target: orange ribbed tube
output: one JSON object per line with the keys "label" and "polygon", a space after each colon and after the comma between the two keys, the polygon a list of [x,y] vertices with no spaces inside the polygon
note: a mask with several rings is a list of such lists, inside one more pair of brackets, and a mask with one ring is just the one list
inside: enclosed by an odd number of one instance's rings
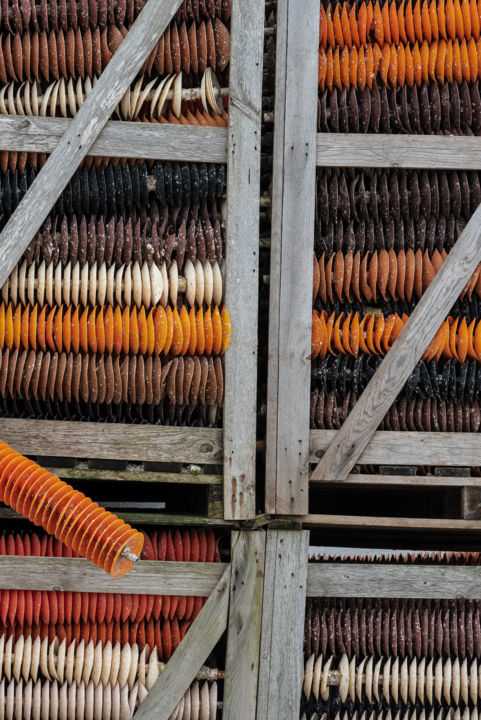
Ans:
{"label": "orange ribbed tube", "polygon": [[75,489],[35,463],[21,455],[4,443],[0,441],[0,500],[35,524],[40,526],[83,557],[88,559],[116,578],[127,573],[141,554],[144,541],[143,535]]}

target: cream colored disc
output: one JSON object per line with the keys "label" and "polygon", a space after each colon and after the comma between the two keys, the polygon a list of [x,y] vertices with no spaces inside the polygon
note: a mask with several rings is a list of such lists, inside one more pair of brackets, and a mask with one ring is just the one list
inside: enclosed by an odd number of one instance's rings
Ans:
{"label": "cream colored disc", "polygon": [[201,307],[204,300],[204,274],[202,266],[199,260],[196,260],[195,266],[196,282],[196,300],[197,304]]}
{"label": "cream colored disc", "polygon": [[31,637],[28,638],[27,646],[25,643],[25,638],[22,634],[15,644],[13,668],[13,676],[18,681],[21,675],[23,677],[24,665],[24,660],[27,667],[27,674],[24,678],[26,683],[28,682],[30,663],[31,665]]}
{"label": "cream colored disc", "polygon": [[51,679],[52,678],[58,681],[58,677],[56,669],[56,658],[58,650],[59,644],[58,637],[55,637],[53,642],[49,645],[48,654],[48,667]]}
{"label": "cream colored disc", "polygon": [[78,261],[72,269],[71,282],[71,301],[73,306],[77,306],[79,304],[80,290],[80,266]]}
{"label": "cream colored disc", "polygon": [[153,91],[152,96],[150,108],[150,113],[152,117],[154,117],[155,109],[163,88],[168,78],[168,77],[161,79],[159,84],[157,88]]}
{"label": "cream colored disc", "polygon": [[182,720],[190,720],[191,714],[191,698],[190,687],[185,694],[184,697],[184,709],[182,717]]}
{"label": "cream colored disc", "polygon": [[80,302],[84,308],[88,305],[89,295],[89,268],[88,264],[84,264],[80,270]]}
{"label": "cream colored disc", "polygon": [[443,681],[444,698],[449,706],[451,702],[451,694],[452,672],[452,663],[449,657],[445,662],[443,670]]}
{"label": "cream colored disc", "polygon": [[476,659],[473,659],[470,667],[469,680],[469,687],[470,697],[473,704],[476,704],[478,699],[478,672]]}
{"label": "cream colored disc", "polygon": [[67,106],[67,99],[66,94],[65,79],[61,77],[59,85],[59,102],[60,112],[62,117],[66,118],[68,117]]}
{"label": "cream colored disc", "polygon": [[213,275],[212,268],[211,264],[207,261],[204,265],[203,269],[204,273],[204,302],[209,306],[211,305],[213,296]]}
{"label": "cream colored disc", "polygon": [[23,305],[26,305],[26,281],[27,263],[25,259],[24,262],[20,266],[19,270],[18,283],[18,289],[19,293],[20,301]]}
{"label": "cream colored disc", "polygon": [[[71,715],[68,711],[68,686],[65,681],[60,687],[59,691],[58,708],[58,716],[59,720],[67,720],[67,718],[70,720],[71,717],[76,717]],[[75,685],[70,686],[75,688]]]}
{"label": "cream colored disc", "polygon": [[310,696],[312,691],[313,673],[315,656],[312,653],[305,664],[304,672],[303,687],[304,694],[307,700]]}
{"label": "cream colored disc", "polygon": [[410,663],[409,670],[409,697],[412,703],[416,702],[417,677],[417,660],[415,656]]}
{"label": "cream colored disc", "polygon": [[42,685],[40,679],[35,682],[33,690],[32,705],[32,720],[41,720],[42,691]]}
{"label": "cream colored disc", "polygon": [[161,302],[162,295],[163,291],[163,282],[162,273],[160,269],[156,264],[152,264],[150,268],[150,281],[151,303],[154,307]]}
{"label": "cream colored disc", "polygon": [[60,307],[62,303],[62,266],[60,261],[55,268],[54,273],[54,288],[55,304]]}
{"label": "cream colored disc", "polygon": [[37,300],[40,306],[44,304],[45,298],[46,269],[45,262],[43,260],[38,269],[37,278]]}
{"label": "cream colored disc", "polygon": [[196,275],[194,266],[190,259],[187,259],[184,264],[183,271],[184,276],[186,283],[186,289],[185,293],[187,302],[190,306],[194,305],[195,301],[196,293]]}
{"label": "cream colored disc", "polygon": [[356,658],[354,655],[350,662],[349,667],[349,696],[354,703],[355,700],[355,690],[356,668]]}
{"label": "cream colored disc", "polygon": [[28,300],[32,306],[35,304],[36,274],[35,275],[36,265],[34,261],[29,267],[28,271],[27,280],[27,288]]}
{"label": "cream colored disc", "polygon": [[144,684],[139,681],[138,684],[138,704],[140,705],[148,694],[148,692]]}
{"label": "cream colored disc", "polygon": [[13,303],[17,305],[18,299],[18,266],[16,266],[11,273],[9,281],[9,285],[10,297]]}
{"label": "cream colored disc", "polygon": [[118,677],[120,665],[121,653],[121,647],[119,642],[116,642],[112,649],[112,654],[111,667],[110,672],[109,681],[112,686],[118,681]]}
{"label": "cream colored disc", "polygon": [[223,289],[222,276],[220,268],[217,262],[215,262],[212,267],[213,279],[213,301],[215,305],[219,306],[222,304],[223,294]]}
{"label": "cream colored disc", "polygon": [[102,716],[102,720],[111,720],[112,693],[112,688],[109,682],[103,688],[103,701]]}
{"label": "cream colored disc", "polygon": [[68,684],[70,684],[73,682],[73,678],[75,658],[75,654],[76,642],[72,641],[67,648],[65,670],[65,678]]}
{"label": "cream colored disc", "polygon": [[426,671],[425,686],[425,692],[428,703],[431,705],[433,704],[433,690],[434,682],[433,667],[434,661],[432,658],[428,664]]}
{"label": "cream colored disc", "polygon": [[401,698],[404,703],[408,702],[409,683],[408,662],[407,658],[405,658],[401,666],[400,673],[400,692]]}
{"label": "cream colored disc", "polygon": [[103,686],[106,686],[109,680],[110,673],[112,660],[112,643],[109,641],[105,643],[102,655],[102,669],[100,681]]}
{"label": "cream colored disc", "polygon": [[452,674],[451,693],[455,704],[459,706],[459,702],[461,686],[460,669],[459,658],[456,657],[452,665]]}
{"label": "cream colored disc", "polygon": [[129,703],[129,690],[126,684],[120,689],[120,720],[130,720],[131,716],[130,708]]}
{"label": "cream colored disc", "polygon": [[14,709],[14,714],[15,720],[22,720],[23,712],[23,679],[20,679],[15,686]]}
{"label": "cream colored disc", "polygon": [[146,262],[144,262],[141,269],[141,297],[143,303],[147,308],[154,304],[152,297],[151,278],[151,274],[148,266]]}
{"label": "cream colored disc", "polygon": [[140,654],[139,658],[138,669],[138,680],[142,685],[146,685],[147,665],[147,646],[145,646]]}
{"label": "cream colored disc", "polygon": [[6,720],[14,720],[15,698],[15,682],[12,678],[9,683],[7,687],[6,695],[5,708],[5,714]]}
{"label": "cream colored disc", "polygon": [[169,298],[169,281],[166,264],[167,263],[163,262],[160,269],[162,274],[162,278],[163,286],[162,292],[161,303],[164,308],[167,306]]}
{"label": "cream colored disc", "polygon": [[313,686],[312,691],[314,696],[317,702],[319,697],[319,693],[322,674],[322,654],[317,659],[314,666],[313,677]]}
{"label": "cream colored disc", "polygon": [[30,680],[25,684],[23,695],[23,720],[31,720],[32,716],[33,685],[32,679],[28,679]]}
{"label": "cream colored disc", "polygon": [[106,305],[105,304],[107,289],[107,274],[106,263],[99,264],[98,272],[97,293],[97,301],[100,306]]}
{"label": "cream colored disc", "polygon": [[436,664],[435,668],[434,679],[434,694],[436,699],[439,704],[441,704],[442,692],[443,678],[443,674],[442,659],[439,659]]}
{"label": "cream colored disc", "polygon": [[97,263],[95,262],[89,269],[89,302],[92,307],[95,307],[97,303]]}
{"label": "cream colored disc", "polygon": [[91,680],[86,687],[85,696],[85,720],[94,720],[94,684]]}
{"label": "cream colored disc", "polygon": [[78,645],[76,651],[75,655],[74,668],[74,682],[78,684],[82,681],[83,670],[84,666],[85,648],[85,643],[83,638]]}
{"label": "cream colored disc", "polygon": [[129,694],[129,709],[130,715],[133,715],[135,710],[138,705],[138,682],[136,682],[133,686]]}
{"label": "cream colored disc", "polygon": [[138,644],[136,643],[131,646],[131,650],[130,667],[128,678],[128,683],[129,689],[132,689],[137,679],[137,672],[139,656],[139,651]]}
{"label": "cream colored disc", "polygon": [[102,709],[103,711],[103,687],[100,682],[94,689],[94,720],[103,720]]}
{"label": "cream colored disc", "polygon": [[76,96],[77,104],[78,108],[82,107],[84,100],[84,89],[82,85],[82,81],[80,77],[79,77],[77,81],[76,90]]}
{"label": "cream colored disc", "polygon": [[210,712],[210,701],[209,686],[207,681],[204,681],[201,687],[200,698],[200,720],[209,720]]}
{"label": "cream colored disc", "polygon": [[381,657],[377,662],[374,668],[373,679],[373,692],[374,696],[378,702],[380,701],[379,688],[380,673],[381,669],[382,659]]}
{"label": "cream colored disc", "polygon": [[199,684],[197,680],[191,685],[191,720],[200,720],[200,699]]}
{"label": "cream colored disc", "polygon": [[102,672],[102,664],[103,660],[102,645],[100,641],[98,641],[95,647],[94,654],[93,666],[92,670],[91,679],[96,687],[99,684]]}
{"label": "cream colored disc", "polygon": [[130,265],[126,265],[124,275],[123,290],[124,302],[129,308],[132,304],[132,274]]}
{"label": "cream colored disc", "polygon": [[115,265],[111,264],[107,270],[106,283],[106,297],[108,304],[113,305],[114,303],[115,274],[116,269]]}
{"label": "cream colored disc", "polygon": [[84,659],[84,665],[82,675],[82,679],[86,687],[90,680],[92,672],[94,660],[94,644],[91,638],[85,648]]}
{"label": "cream colored disc", "polygon": [[366,667],[365,680],[365,692],[369,703],[373,702],[372,701],[372,697],[373,665],[373,658],[369,657]]}
{"label": "cream colored disc", "polygon": [[111,697],[111,718],[108,720],[120,720],[120,689],[118,683],[112,684]]}
{"label": "cream colored disc", "polygon": [[178,266],[176,260],[173,260],[169,269],[169,291],[171,302],[175,306],[177,302],[178,290],[179,279]]}
{"label": "cream colored disc", "polygon": [[217,709],[218,693],[217,682],[215,681],[210,684],[210,691],[209,689],[210,697],[210,711],[209,720],[216,720],[217,714]]}
{"label": "cream colored disc", "polygon": [[131,650],[130,644],[128,643],[123,645],[121,652],[120,666],[119,670],[118,681],[120,688],[122,688],[127,684],[129,675],[130,668]]}
{"label": "cream colored disc", "polygon": [[65,679],[66,650],[67,648],[66,638],[64,638],[60,644],[58,649],[56,667],[57,675],[60,683],[63,683]]}
{"label": "cream colored disc", "polygon": [[382,694],[387,703],[391,702],[390,701],[390,686],[391,664],[391,657],[388,658],[383,668],[382,690]]}
{"label": "cream colored disc", "polygon": [[142,281],[143,279],[140,267],[138,262],[135,262],[131,267],[132,285],[133,293],[133,300],[135,305],[139,308],[142,304],[142,296],[143,290]]}
{"label": "cream colored disc", "polygon": [[63,271],[63,287],[62,285],[63,300],[67,308],[71,304],[72,300],[71,291],[71,284],[72,268],[70,260]]}
{"label": "cream colored disc", "polygon": [[417,696],[422,704],[424,705],[425,685],[425,679],[426,675],[425,670],[425,666],[426,662],[424,656],[419,664],[418,668],[417,677]]}
{"label": "cream colored disc", "polygon": [[182,98],[182,72],[180,72],[175,76],[173,89],[174,91],[174,97],[172,103],[172,109],[176,117],[180,117],[179,116],[181,112]]}
{"label": "cream colored disc", "polygon": [[53,271],[53,263],[51,263],[46,267],[45,286],[45,295],[47,304],[52,307],[54,303],[54,294]]}
{"label": "cream colored disc", "polygon": [[149,692],[159,675],[159,660],[156,645],[150,655],[147,674],[146,681],[146,686]]}
{"label": "cream colored disc", "polygon": [[123,285],[123,276],[125,269],[125,265],[122,265],[117,271],[115,277],[115,295],[117,304],[121,306],[123,305],[123,295],[122,291]]}
{"label": "cream colored disc", "polygon": [[469,684],[468,673],[467,658],[465,657],[461,665],[460,672],[460,692],[462,701],[466,706],[469,702]]}
{"label": "cream colored disc", "polygon": [[77,686],[76,691],[76,703],[75,716],[71,716],[78,720],[85,720],[85,711],[86,689],[86,685],[83,681],[80,685]]}
{"label": "cream colored disc", "polygon": [[57,720],[58,716],[59,692],[58,684],[56,680],[53,680],[50,684],[50,720]]}
{"label": "cream colored disc", "polygon": [[13,637],[11,634],[10,636],[5,644],[4,655],[4,671],[6,678],[10,681],[12,678],[13,654]]}

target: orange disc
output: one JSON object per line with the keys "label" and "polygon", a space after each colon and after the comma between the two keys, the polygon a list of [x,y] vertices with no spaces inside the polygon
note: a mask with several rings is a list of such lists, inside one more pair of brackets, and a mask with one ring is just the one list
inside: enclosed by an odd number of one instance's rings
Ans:
{"label": "orange disc", "polygon": [[66,509],[57,529],[57,538],[63,543],[71,546],[67,541],[67,536],[72,528],[74,522],[77,525],[81,517],[91,506],[91,499],[85,496],[71,507]]}
{"label": "orange disc", "polygon": [[110,547],[110,539],[114,537],[115,532],[121,527],[125,526],[124,521],[117,517],[113,516],[113,521],[98,540],[95,546],[91,549],[89,557],[95,564],[99,565],[100,559],[105,553],[102,552],[105,547]]}
{"label": "orange disc", "polygon": [[[30,460],[26,458],[23,458],[16,464],[15,468],[8,472],[8,476],[4,485],[3,486],[3,497],[2,502],[13,507],[25,480],[25,473],[27,473],[27,482],[28,480],[28,470],[32,471],[35,467],[34,463]],[[12,492],[17,484],[19,483],[14,493],[12,498]]]}
{"label": "orange disc", "polygon": [[90,531],[83,536],[82,542],[79,548],[80,553],[85,557],[91,559],[93,550],[97,543],[104,535],[104,534],[111,526],[117,518],[108,511],[104,510],[103,514],[98,518],[89,530]]}
{"label": "orange disc", "polygon": [[149,357],[154,353],[155,343],[154,315],[154,309],[151,309],[146,319],[147,342],[146,353]]}
{"label": "orange disc", "polygon": [[158,356],[162,351],[166,342],[167,332],[167,319],[165,311],[161,306],[156,306],[154,314],[154,330],[155,334],[154,353]]}
{"label": "orange disc", "polygon": [[21,332],[20,330],[21,338],[21,344],[25,350],[29,350],[29,325],[30,309],[30,305],[27,305],[22,315],[21,320]]}
{"label": "orange disc", "polygon": [[146,321],[145,307],[142,305],[137,316],[137,322],[139,338],[139,352],[144,356],[147,352],[148,342],[147,319]]}
{"label": "orange disc", "polygon": [[18,501],[22,503],[21,508],[22,513],[25,517],[29,517],[32,511],[36,496],[43,491],[50,483],[51,474],[42,468],[43,472],[36,475],[36,479],[32,481],[31,487],[29,487],[26,493],[23,497],[23,500]]}
{"label": "orange disc", "polygon": [[134,563],[125,555],[128,553],[135,556],[140,557],[144,542],[144,537],[141,532],[133,531],[133,533],[124,543],[115,556],[109,573],[114,577],[120,577],[124,575],[132,569]]}
{"label": "orange disc", "polygon": [[13,506],[16,511],[26,516],[29,513],[23,512],[24,501],[27,499],[30,492],[35,492],[37,488],[37,483],[46,471],[40,467],[36,467],[28,479],[28,483],[24,483],[21,490],[17,496],[16,499],[15,505]]}
{"label": "orange disc", "polygon": [[[104,354],[106,347],[106,337],[104,319],[104,314],[102,306],[99,311],[95,325],[96,347],[96,351],[100,354]],[[95,313],[93,319],[95,322]]]}
{"label": "orange disc", "polygon": [[[169,305],[166,309],[166,316],[167,324],[166,339],[163,350],[164,355],[168,355],[172,345],[173,341],[174,323],[172,310]],[[198,312],[202,312],[201,310]]]}
{"label": "orange disc", "polygon": [[181,352],[183,345],[184,340],[183,335],[182,325],[177,308],[175,306],[172,314],[173,328],[173,337],[171,346],[170,351],[174,356],[178,356]]}
{"label": "orange disc", "polygon": [[65,483],[65,485],[60,495],[55,498],[55,503],[51,509],[47,517],[44,517],[44,527],[49,534],[57,534],[57,529],[59,525],[59,521],[62,516],[65,509],[78,492]]}

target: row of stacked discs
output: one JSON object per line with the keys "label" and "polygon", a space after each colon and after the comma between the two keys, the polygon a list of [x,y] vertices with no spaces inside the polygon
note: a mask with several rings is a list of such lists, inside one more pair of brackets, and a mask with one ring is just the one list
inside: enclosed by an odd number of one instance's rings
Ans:
{"label": "row of stacked discs", "polygon": [[[326,717],[347,720],[387,720],[394,717],[403,720],[478,720],[481,697],[481,604],[475,600],[332,598],[308,598],[306,610],[301,705],[301,720],[319,720]],[[469,564],[479,564],[479,553],[450,553],[439,559],[438,553],[424,553],[416,558],[399,554],[384,558],[386,562]],[[360,561],[359,557],[343,557],[345,561]],[[323,561],[333,561],[334,557],[324,557]]]}
{"label": "row of stacked discs", "polygon": [[[481,174],[474,171],[318,168],[316,184],[316,216],[313,297],[311,428],[339,428],[363,391],[481,201]],[[324,132],[370,132],[474,135],[481,131],[481,109],[477,60],[481,47],[481,5],[472,0],[389,0],[364,2],[321,3],[319,62],[319,131]],[[481,297],[481,267],[477,268],[382,423],[381,429],[478,432],[481,425],[481,324],[478,320]]]}
{"label": "row of stacked discs", "polygon": [[[206,599],[198,597],[17,590],[2,589],[0,593],[0,716],[6,720],[129,720],[142,701],[201,609]],[[146,534],[142,559],[184,562],[219,562],[218,540],[212,531],[189,529],[168,529]],[[173,720],[216,720],[218,707],[218,679],[224,676],[217,670],[215,657],[210,657],[172,715]],[[75,553],[49,535],[5,533],[0,536],[0,555],[52,557],[72,557]]]}
{"label": "row of stacked discs", "polygon": [[[223,356],[230,341],[230,320],[225,304],[225,221],[223,215],[227,173],[224,165],[110,158],[85,158],[0,292],[0,415],[7,417],[34,417],[157,423],[173,425],[217,426],[221,423],[224,383]],[[36,3],[3,2],[0,14],[0,113],[67,116],[74,115],[144,5],[143,0],[83,2],[70,0]],[[227,121],[227,91],[230,48],[230,2],[209,0],[185,0],[120,104],[115,118],[224,127]],[[0,159],[0,227],[11,216],[46,159],[42,154],[3,152]]]}

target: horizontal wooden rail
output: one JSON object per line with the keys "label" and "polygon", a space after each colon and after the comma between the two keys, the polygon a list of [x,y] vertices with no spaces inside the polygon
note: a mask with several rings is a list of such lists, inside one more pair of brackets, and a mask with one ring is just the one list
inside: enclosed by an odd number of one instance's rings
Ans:
{"label": "horizontal wooden rail", "polygon": [[368,565],[336,563],[310,563],[308,567],[307,582],[307,596],[312,597],[346,597],[411,598],[452,599],[458,598],[481,599],[481,567],[441,566],[420,565],[412,566],[372,564]]}
{"label": "horizontal wooden rail", "polygon": [[[118,121],[109,121],[89,151],[89,155],[112,157],[144,158],[188,162],[202,162],[225,163],[227,159],[227,128],[219,128]],[[0,115],[0,150],[49,153],[53,152],[62,136],[70,127],[72,119]]]}
{"label": "horizontal wooden rail", "polygon": [[[94,469],[52,467],[48,467],[49,472],[68,482],[74,481],[103,482],[130,482],[167,484],[222,485],[222,475],[188,472],[156,472],[145,470],[126,470],[126,471]],[[481,477],[478,482],[481,486]],[[461,478],[454,478],[455,481]]]}
{"label": "horizontal wooden rail", "polygon": [[394,487],[400,486],[407,487],[427,487],[431,488],[442,487],[481,487],[481,477],[459,476],[413,475],[365,474],[361,473],[354,473],[349,475],[345,481],[337,481],[330,483],[321,479],[312,481],[312,485],[337,485],[345,483],[349,485],[371,486]]}
{"label": "horizontal wooden rail", "polygon": [[[468,467],[481,465],[481,434],[472,433],[413,432],[409,431],[376,431],[359,458],[357,464],[417,465],[452,466]],[[317,463],[336,435],[337,430],[310,430],[310,463]]]}
{"label": "horizontal wooden rail", "polygon": [[284,518],[302,522],[305,527],[315,528],[319,527],[344,528],[370,530],[382,529],[404,531],[408,530],[428,532],[481,532],[481,520],[464,520],[453,518],[432,518],[398,517],[342,515],[316,514],[312,513],[300,516],[288,516]]}
{"label": "horizontal wooden rail", "polygon": [[326,167],[351,167],[451,169],[479,170],[480,166],[481,137],[406,135],[325,133],[317,133],[316,165]]}
{"label": "horizontal wooden rail", "polygon": [[129,425],[109,423],[73,422],[21,419],[0,419],[0,440],[7,443],[21,454],[39,456],[126,460],[152,462],[171,462],[213,464],[223,463],[222,429],[181,427],[170,427],[151,425]]}
{"label": "horizontal wooden rail", "polygon": [[[237,528],[241,526],[242,522],[234,520],[225,520],[218,517],[212,517],[189,514],[181,514],[165,513],[161,511],[155,513],[149,512],[128,512],[118,511],[115,514],[126,522],[134,526],[163,526],[202,527],[228,527]],[[25,522],[25,518],[8,507],[6,507],[0,503],[0,519],[5,519]],[[257,520],[250,521],[256,527],[260,525]],[[102,504],[102,498],[99,498],[99,504]]]}
{"label": "horizontal wooden rail", "polygon": [[0,588],[7,589],[47,590],[94,592],[189,595],[207,597],[215,588],[226,567],[225,563],[208,563],[157,561],[139,561],[128,574],[120,578],[114,578],[87,560],[76,558],[59,558],[0,556]]}

